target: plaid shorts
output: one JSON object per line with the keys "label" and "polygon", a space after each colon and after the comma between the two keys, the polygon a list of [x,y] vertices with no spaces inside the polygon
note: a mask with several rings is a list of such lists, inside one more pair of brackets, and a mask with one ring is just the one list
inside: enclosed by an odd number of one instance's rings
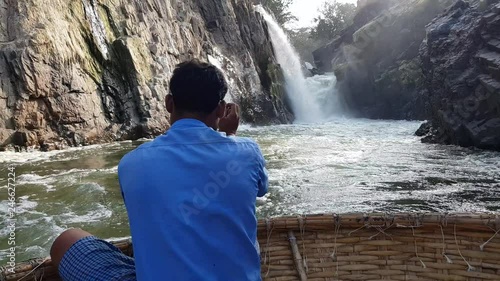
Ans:
{"label": "plaid shorts", "polygon": [[125,255],[115,246],[103,240],[101,240],[93,236],[89,236],[81,239],[74,244],[70,248],[65,254],[59,266],[59,273],[62,280],[67,281],[136,281],[135,263],[134,259]]}

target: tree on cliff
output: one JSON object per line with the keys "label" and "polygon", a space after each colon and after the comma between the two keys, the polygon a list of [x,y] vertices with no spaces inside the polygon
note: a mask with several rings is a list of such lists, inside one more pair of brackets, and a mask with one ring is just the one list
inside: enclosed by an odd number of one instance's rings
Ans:
{"label": "tree on cliff", "polygon": [[288,34],[292,44],[298,53],[302,60],[312,63],[314,60],[312,52],[319,48],[324,44],[326,40],[322,41],[311,38],[311,27],[303,27],[295,29],[288,30]]}
{"label": "tree on cliff", "polygon": [[315,25],[311,31],[311,38],[321,41],[327,41],[332,39],[336,36],[340,34],[340,32],[351,24],[354,17],[356,13],[356,7],[354,4],[346,3],[340,3],[335,0],[325,2],[322,7],[319,11],[320,15],[314,19]]}
{"label": "tree on cliff", "polygon": [[289,11],[290,6],[293,2],[293,0],[261,0],[261,4],[265,7],[267,7],[274,14],[277,21],[281,26],[283,26],[287,23],[298,19]]}

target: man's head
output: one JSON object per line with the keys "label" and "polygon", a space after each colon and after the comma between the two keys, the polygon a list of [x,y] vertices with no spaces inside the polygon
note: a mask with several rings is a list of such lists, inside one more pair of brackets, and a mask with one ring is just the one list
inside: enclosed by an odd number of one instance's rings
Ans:
{"label": "man's head", "polygon": [[217,129],[218,120],[224,116],[225,106],[224,99],[228,91],[228,86],[223,74],[218,68],[213,65],[196,60],[192,60],[179,64],[176,68],[170,81],[170,95],[168,95],[166,103],[168,112],[171,113],[171,123],[184,118],[193,118],[202,121],[212,128]]}

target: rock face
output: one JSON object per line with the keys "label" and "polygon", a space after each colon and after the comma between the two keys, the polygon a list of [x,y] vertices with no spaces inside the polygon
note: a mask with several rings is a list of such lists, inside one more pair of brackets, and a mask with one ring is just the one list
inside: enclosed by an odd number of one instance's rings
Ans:
{"label": "rock face", "polygon": [[366,0],[362,1],[358,1],[358,10],[353,20],[353,24],[342,31],[340,35],[332,40],[331,42],[315,51],[314,50],[313,57],[314,57],[316,66],[323,72],[332,72],[339,60],[345,61],[345,57],[343,57],[341,53],[346,45],[352,44],[354,39],[353,37],[354,33],[378,16],[384,11],[395,5],[395,0]]}
{"label": "rock face", "polygon": [[321,49],[317,50],[314,54],[317,65],[324,71],[334,71],[339,80],[338,89],[347,110],[357,117],[392,119],[425,119],[425,105],[419,95],[423,80],[419,56],[419,48],[426,35],[426,25],[430,22],[449,5],[449,1],[427,0],[386,1],[382,0],[371,0],[366,2],[358,12],[353,25],[345,30],[341,35],[330,44]]}
{"label": "rock face", "polygon": [[282,72],[275,60],[265,23],[247,0],[126,0],[0,0],[0,147],[12,143],[23,146],[38,146],[46,149],[67,145],[76,145],[153,136],[160,134],[168,127],[168,116],[163,104],[168,91],[168,79],[177,63],[195,57],[217,64],[225,71],[231,86],[229,99],[242,104],[244,121],[258,123],[287,122],[291,117],[285,105]]}
{"label": "rock face", "polygon": [[421,54],[429,103],[433,105],[430,110],[431,116],[430,127],[423,141],[500,150],[500,1],[474,1],[466,2],[460,0],[444,14],[437,18],[428,26],[426,39],[421,48]]}

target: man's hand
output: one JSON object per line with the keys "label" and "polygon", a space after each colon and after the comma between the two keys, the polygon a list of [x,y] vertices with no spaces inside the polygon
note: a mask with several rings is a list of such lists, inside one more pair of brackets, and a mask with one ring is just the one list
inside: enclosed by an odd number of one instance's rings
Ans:
{"label": "man's hand", "polygon": [[219,124],[219,131],[221,132],[225,132],[228,136],[233,135],[235,135],[237,130],[239,126],[240,118],[240,107],[236,104],[232,103],[228,103],[226,106],[224,117],[220,119]]}

